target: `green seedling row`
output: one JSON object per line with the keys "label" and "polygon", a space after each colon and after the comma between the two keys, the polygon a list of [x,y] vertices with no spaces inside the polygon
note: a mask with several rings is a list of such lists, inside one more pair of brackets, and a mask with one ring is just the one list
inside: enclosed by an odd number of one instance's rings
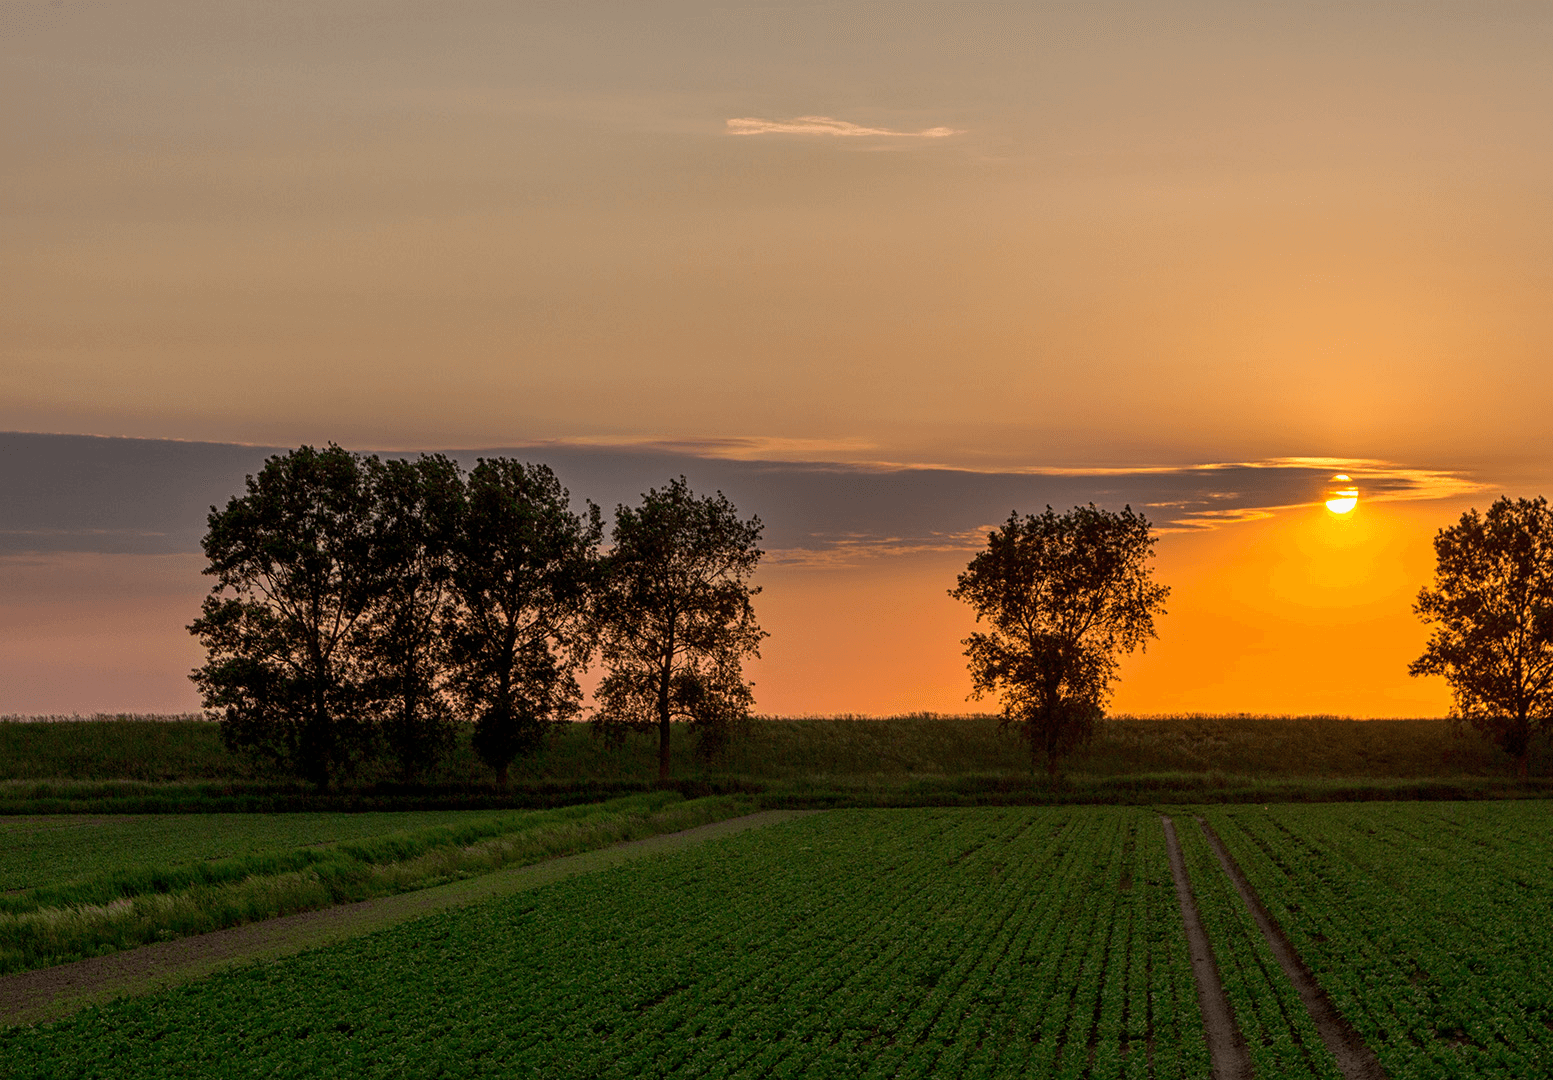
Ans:
{"label": "green seedling row", "polygon": [[1207,815],[1319,981],[1394,1078],[1546,1076],[1553,1070],[1553,812],[1545,802],[1485,804],[1393,804],[1261,807],[1210,811]]}
{"label": "green seedling row", "polygon": [[1123,808],[1012,808],[991,810],[840,811],[794,821],[409,923],[385,932],[143,999],[121,1002],[57,1024],[0,1033],[0,1055],[15,1077],[269,1076],[412,1077],[468,1076],[737,1078],[742,1077],[1093,1077],[1174,1080],[1207,1075],[1208,1064],[1184,936],[1156,816]]}
{"label": "green seedling row", "polygon": [[1341,1073],[1331,1052],[1325,1045],[1298,993],[1283,971],[1256,922],[1211,849],[1196,821],[1184,816],[1179,820],[1178,830],[1199,913],[1212,946],[1222,983],[1248,1050],[1255,1076],[1294,1080],[1341,1080]]}

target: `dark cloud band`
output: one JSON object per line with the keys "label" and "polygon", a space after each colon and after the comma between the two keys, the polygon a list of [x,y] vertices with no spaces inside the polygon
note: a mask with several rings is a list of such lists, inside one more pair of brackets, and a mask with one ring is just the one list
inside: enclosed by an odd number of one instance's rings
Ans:
{"label": "dark cloud band", "polygon": [[[683,472],[696,490],[723,490],[744,513],[757,513],[766,525],[764,546],[778,558],[844,560],[905,551],[979,546],[981,529],[1018,512],[1088,503],[1141,509],[1162,529],[1202,528],[1264,514],[1269,508],[1319,503],[1334,472],[1347,472],[1367,500],[1431,498],[1470,492],[1477,486],[1458,474],[1412,469],[1386,463],[1311,459],[1130,470],[975,471],[949,468],[727,458],[721,443],[681,442],[672,444],[600,445],[558,442],[498,449],[449,451],[468,467],[476,458],[504,455],[551,464],[578,504],[590,498],[608,511]],[[0,432],[0,554],[59,552],[162,554],[197,552],[210,506],[224,504],[278,447]]]}

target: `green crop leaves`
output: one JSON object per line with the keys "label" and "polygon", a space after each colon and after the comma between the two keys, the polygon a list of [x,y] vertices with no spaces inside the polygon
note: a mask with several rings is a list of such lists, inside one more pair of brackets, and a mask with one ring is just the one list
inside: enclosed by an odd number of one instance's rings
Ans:
{"label": "green crop leaves", "polygon": [[1549,1075],[1553,1061],[1553,809],[1544,801],[1519,802],[1257,807],[1210,811],[1216,829],[1340,1012],[1356,1027],[1392,1077],[1523,1077]]}
{"label": "green crop leaves", "polygon": [[390,931],[79,1016],[71,1022],[0,1034],[0,1051],[17,1076],[149,1076],[177,1069],[187,1075],[675,1077],[1156,1077],[1171,1080],[1207,1074],[1207,1059],[1182,929],[1156,817],[1140,810],[1020,808],[1010,810],[834,811],[402,925]]}

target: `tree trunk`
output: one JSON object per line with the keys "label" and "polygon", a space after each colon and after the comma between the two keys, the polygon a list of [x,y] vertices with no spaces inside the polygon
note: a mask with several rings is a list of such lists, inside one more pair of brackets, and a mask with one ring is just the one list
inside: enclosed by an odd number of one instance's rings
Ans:
{"label": "tree trunk", "polygon": [[1529,775],[1529,747],[1522,750],[1516,759],[1516,775],[1519,780],[1524,781],[1528,779]]}
{"label": "tree trunk", "polygon": [[659,771],[658,778],[660,783],[667,783],[670,778],[670,721],[667,709],[663,709],[660,714],[659,725],[659,732],[660,736],[658,758]]}
{"label": "tree trunk", "polygon": [[670,739],[671,735],[670,720],[669,685],[669,672],[665,671],[660,677],[658,700],[659,724],[660,737],[658,759],[660,784],[666,784],[670,778]]}

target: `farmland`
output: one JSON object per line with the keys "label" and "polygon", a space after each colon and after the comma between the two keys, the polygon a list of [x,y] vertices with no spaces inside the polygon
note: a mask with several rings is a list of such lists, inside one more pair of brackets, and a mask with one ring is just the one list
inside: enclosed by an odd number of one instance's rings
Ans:
{"label": "farmland", "polygon": [[[0,1035],[0,1057],[16,1077],[197,1075],[891,1076],[1199,1077],[1208,1074],[1208,1046],[1157,810],[1141,807],[1047,807],[831,811],[441,913],[319,950]],[[1529,800],[1481,803],[1386,803],[1165,808],[1175,817],[1196,904],[1256,1077],[1330,1080],[1343,1074],[1196,823],[1199,815],[1214,828],[1329,997],[1394,1079],[1547,1075],[1553,1059],[1553,806]],[[403,845],[414,831],[335,844]],[[419,835],[446,833],[453,825],[426,822]]]}
{"label": "farmland", "polygon": [[[460,810],[400,813],[376,813],[154,815],[0,817],[0,892],[10,893],[51,885],[61,885],[101,875],[266,854],[315,845],[324,845],[468,821],[473,816]],[[495,814],[479,814],[481,820],[496,818]]]}
{"label": "farmland", "polygon": [[0,1046],[15,1076],[152,1076],[180,1066],[199,1075],[398,1075],[729,1076],[864,1075],[1185,1077],[1205,1074],[1207,1062],[1190,970],[1156,817],[1139,809],[835,812],[411,923],[387,932],[171,992],[88,1012],[66,1023],[7,1031]]}
{"label": "farmland", "polygon": [[1545,801],[1492,804],[1389,804],[1261,807],[1209,810],[1206,815],[1326,991],[1394,1077],[1522,1077],[1547,1075],[1553,1064],[1553,809]]}
{"label": "farmland", "polygon": [[1198,910],[1210,939],[1224,988],[1246,1043],[1255,1075],[1291,1080],[1341,1080],[1335,1061],[1325,1046],[1291,984],[1278,967],[1266,941],[1220,869],[1195,823],[1187,820],[1179,832]]}
{"label": "farmland", "polygon": [[734,798],[685,800],[673,792],[657,792],[602,803],[539,812],[334,815],[127,817],[84,821],[68,818],[7,819],[2,826],[7,843],[0,851],[0,879],[20,883],[0,898],[0,973],[43,966],[252,921],[425,887],[486,871],[706,823],[746,812],[749,807]]}

